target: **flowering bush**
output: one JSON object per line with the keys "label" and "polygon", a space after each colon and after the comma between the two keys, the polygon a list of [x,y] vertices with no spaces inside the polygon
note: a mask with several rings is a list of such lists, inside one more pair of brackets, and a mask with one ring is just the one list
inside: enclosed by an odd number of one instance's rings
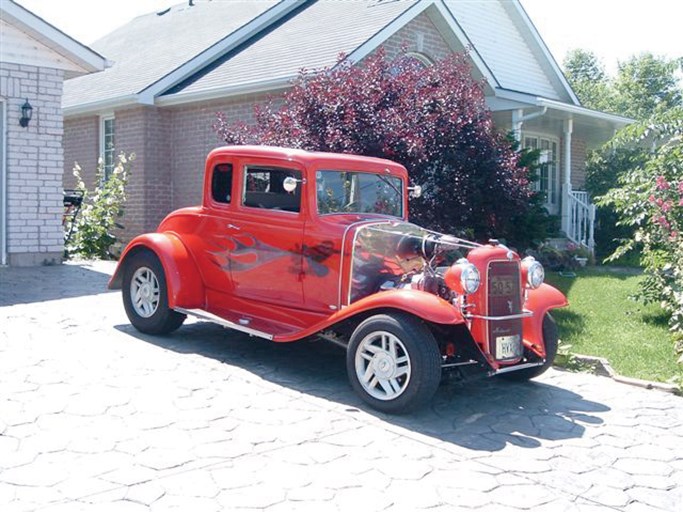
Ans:
{"label": "flowering bush", "polygon": [[612,190],[600,199],[600,204],[613,206],[620,216],[619,224],[635,227],[634,238],[623,242],[611,258],[617,258],[638,245],[642,246],[642,262],[645,268],[645,276],[640,295],[645,301],[659,301],[670,315],[670,326],[677,339],[683,340],[683,238],[681,234],[683,227],[683,108],[679,107],[650,121],[631,126],[618,135],[613,144],[617,146],[647,144],[653,150],[643,164],[628,171],[620,179],[620,187]]}
{"label": "flowering bush", "polygon": [[71,233],[71,237],[65,236],[65,249],[67,256],[79,256],[85,258],[93,258],[110,259],[115,256],[112,252],[112,247],[117,241],[115,228],[123,228],[117,222],[123,213],[123,205],[126,199],[126,187],[130,171],[131,163],[135,158],[135,154],[125,155],[121,153],[118,157],[113,170],[109,176],[105,178],[103,164],[100,158],[96,172],[97,184],[93,191],[88,191],[82,178],[80,166],[76,163],[73,172],[76,179],[76,188],[84,190],[83,205],[82,210],[75,220],[69,222],[65,227],[65,234]]}
{"label": "flowering bush", "polygon": [[219,112],[214,128],[222,140],[229,144],[261,144],[382,157],[398,161],[408,168],[412,181],[423,185],[423,197],[411,200],[411,217],[426,227],[485,240],[492,236],[506,236],[509,243],[528,246],[531,234],[521,226],[542,224],[528,220],[535,194],[529,185],[529,173],[509,141],[495,130],[483,93],[483,83],[473,79],[467,54],[456,54],[427,67],[418,66],[404,58],[389,60],[381,49],[357,65],[342,60],[337,66],[317,72],[302,72],[284,97],[255,108],[256,124],[233,123],[223,114]]}

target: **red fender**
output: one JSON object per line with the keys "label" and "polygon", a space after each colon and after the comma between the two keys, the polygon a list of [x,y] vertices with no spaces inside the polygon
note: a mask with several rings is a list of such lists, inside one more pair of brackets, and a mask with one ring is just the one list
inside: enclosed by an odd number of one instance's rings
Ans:
{"label": "red fender", "polygon": [[307,329],[291,335],[275,336],[272,341],[294,341],[316,333],[360,313],[384,309],[393,309],[407,312],[427,321],[439,324],[452,325],[464,323],[465,321],[460,311],[446,301],[435,295],[424,291],[402,289],[404,290],[387,290],[366,297],[355,302]]}
{"label": "red fender", "polygon": [[525,304],[525,309],[532,311],[534,315],[523,319],[523,329],[525,340],[525,344],[541,356],[545,358],[545,346],[543,341],[542,326],[544,316],[550,309],[568,306],[568,302],[564,294],[555,288],[549,285],[544,283],[537,289],[529,290]]}
{"label": "red fender", "polygon": [[205,293],[202,279],[192,256],[179,238],[172,233],[167,232],[163,233],[150,233],[141,235],[133,239],[127,246],[120,259],[114,274],[109,282],[109,289],[121,289],[122,283],[123,269],[129,256],[144,248],[153,251],[161,262],[164,269],[168,291],[168,302],[170,308],[180,307],[189,308],[205,308]]}

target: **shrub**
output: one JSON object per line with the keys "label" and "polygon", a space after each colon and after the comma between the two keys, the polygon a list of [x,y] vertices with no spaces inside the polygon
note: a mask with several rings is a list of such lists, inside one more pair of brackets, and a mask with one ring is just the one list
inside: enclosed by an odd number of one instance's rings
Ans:
{"label": "shrub", "polygon": [[127,156],[122,153],[118,155],[113,172],[105,179],[103,163],[99,161],[96,173],[97,184],[92,192],[87,191],[81,175],[81,167],[76,162],[73,172],[77,182],[77,188],[84,190],[83,205],[80,213],[72,223],[65,225],[66,233],[72,232],[71,236],[65,242],[65,252],[68,257],[73,257],[111,259],[116,256],[111,249],[118,239],[114,230],[124,228],[117,222],[123,213],[123,208],[126,198],[126,187],[129,177],[131,164],[136,155],[132,154]]}
{"label": "shrub", "polygon": [[641,261],[645,269],[645,275],[639,296],[644,301],[659,301],[670,316],[670,326],[676,337],[683,339],[683,216],[683,107],[677,107],[667,113],[626,128],[616,137],[613,143],[617,148],[640,145],[651,149],[643,163],[624,173],[619,179],[620,187],[610,191],[598,201],[600,205],[613,207],[620,217],[619,224],[634,228],[634,239],[623,241],[611,258],[617,258],[640,245],[642,249]]}
{"label": "shrub", "polygon": [[467,54],[455,54],[426,68],[415,65],[405,58],[389,60],[381,49],[357,66],[343,60],[335,67],[312,73],[303,70],[282,99],[269,101],[264,107],[255,107],[256,124],[232,123],[223,113],[218,113],[214,128],[222,140],[229,144],[261,144],[382,157],[398,161],[407,167],[413,181],[424,186],[422,198],[411,200],[411,218],[429,228],[484,240],[492,236],[506,237],[511,244],[524,245],[529,243],[527,233],[518,229],[519,220],[532,210],[531,199],[536,196],[529,186],[529,170],[519,165],[520,157],[505,136],[496,132],[483,93],[483,83],[473,79]]}

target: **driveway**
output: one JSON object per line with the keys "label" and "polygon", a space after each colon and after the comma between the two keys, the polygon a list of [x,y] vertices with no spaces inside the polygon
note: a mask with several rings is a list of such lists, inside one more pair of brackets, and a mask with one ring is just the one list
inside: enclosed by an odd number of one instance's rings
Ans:
{"label": "driveway", "polygon": [[662,392],[631,387],[601,377],[552,370],[532,384],[515,384],[489,379],[464,384],[444,383],[427,409],[409,416],[387,416],[368,409],[353,395],[345,375],[343,350],[325,342],[275,344],[200,322],[189,322],[171,337],[142,336],[129,325],[118,294],[105,290],[112,264],[96,263],[35,268],[0,268],[0,510],[98,510],[134,511],[291,510],[459,510],[496,511],[683,510],[683,399]]}

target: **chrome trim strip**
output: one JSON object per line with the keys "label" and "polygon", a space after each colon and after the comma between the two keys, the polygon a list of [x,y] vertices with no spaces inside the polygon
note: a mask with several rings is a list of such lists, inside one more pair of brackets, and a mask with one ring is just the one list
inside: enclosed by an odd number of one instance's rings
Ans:
{"label": "chrome trim strip", "polygon": [[528,368],[530,368],[544,365],[544,360],[543,362],[531,363],[526,363],[526,364],[510,366],[502,368],[492,373],[494,375],[511,372]]}
{"label": "chrome trim strip", "polygon": [[465,318],[470,319],[481,319],[491,321],[498,321],[515,319],[532,317],[535,314],[531,311],[525,310],[523,313],[511,315],[501,316],[490,316],[469,314],[465,314]]}
{"label": "chrome trim strip", "polygon": [[189,315],[221,325],[221,326],[239,331],[255,336],[271,340],[273,339],[273,335],[235,323],[231,322],[205,310],[199,309],[194,309],[174,308],[174,310],[180,313]]}

